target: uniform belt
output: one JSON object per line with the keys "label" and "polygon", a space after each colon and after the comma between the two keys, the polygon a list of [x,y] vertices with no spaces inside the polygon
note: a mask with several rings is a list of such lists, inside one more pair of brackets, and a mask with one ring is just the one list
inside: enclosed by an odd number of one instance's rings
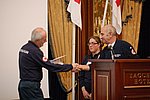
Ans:
{"label": "uniform belt", "polygon": [[41,81],[33,80],[22,79],[19,81],[26,81],[35,82],[39,82]]}

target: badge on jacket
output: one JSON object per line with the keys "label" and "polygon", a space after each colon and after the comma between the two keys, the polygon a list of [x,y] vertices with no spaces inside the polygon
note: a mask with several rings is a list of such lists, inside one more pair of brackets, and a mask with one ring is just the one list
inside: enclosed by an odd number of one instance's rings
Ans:
{"label": "badge on jacket", "polygon": [[42,61],[46,62],[47,60],[48,62],[48,58],[44,57],[43,56]]}

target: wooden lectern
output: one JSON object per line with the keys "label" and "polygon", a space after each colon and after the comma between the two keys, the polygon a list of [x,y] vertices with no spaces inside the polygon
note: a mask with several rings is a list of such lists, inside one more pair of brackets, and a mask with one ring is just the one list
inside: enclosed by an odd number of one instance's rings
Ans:
{"label": "wooden lectern", "polygon": [[92,62],[91,68],[92,70],[92,100],[150,100],[150,59],[122,59],[110,60],[104,59],[106,60],[96,59],[90,59],[88,60]]}

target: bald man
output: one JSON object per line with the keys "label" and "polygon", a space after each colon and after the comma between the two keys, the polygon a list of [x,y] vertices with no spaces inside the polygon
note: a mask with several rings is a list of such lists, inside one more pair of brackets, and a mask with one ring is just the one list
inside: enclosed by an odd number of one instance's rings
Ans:
{"label": "bald man", "polygon": [[111,24],[107,24],[109,25],[106,25],[103,27],[101,29],[100,37],[103,43],[107,44],[107,46],[102,50],[100,58],[105,59],[120,59],[135,58],[139,58],[139,57],[136,53],[133,47],[130,43],[126,42],[127,41],[117,39],[117,35],[115,27],[114,28]]}

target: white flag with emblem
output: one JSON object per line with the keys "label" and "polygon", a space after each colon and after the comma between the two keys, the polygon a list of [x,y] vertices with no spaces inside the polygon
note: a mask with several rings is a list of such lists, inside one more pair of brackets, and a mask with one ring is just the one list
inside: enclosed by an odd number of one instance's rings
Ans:
{"label": "white flag with emblem", "polygon": [[67,11],[71,13],[71,21],[76,25],[82,29],[82,25],[81,14],[81,0],[70,0],[67,10]]}
{"label": "white flag with emblem", "polygon": [[112,8],[112,24],[116,29],[117,34],[121,34],[122,29],[122,25],[121,14],[120,4],[120,0],[111,0]]}

